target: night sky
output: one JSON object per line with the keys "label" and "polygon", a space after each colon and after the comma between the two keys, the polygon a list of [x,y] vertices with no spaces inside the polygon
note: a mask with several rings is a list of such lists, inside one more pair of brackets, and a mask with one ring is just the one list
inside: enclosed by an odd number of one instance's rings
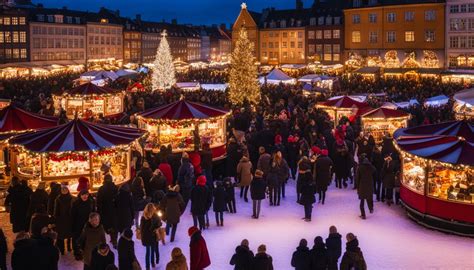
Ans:
{"label": "night sky", "polygon": [[[122,16],[131,17],[135,17],[135,14],[141,14],[143,20],[147,20],[162,21],[164,18],[167,22],[174,18],[178,18],[178,23],[207,24],[208,24],[233,23],[235,19],[240,11],[240,4],[245,1],[251,10],[260,12],[263,8],[272,6],[278,9],[295,8],[295,0],[35,0],[34,3],[41,3],[46,7],[52,7],[59,8],[66,6],[70,9],[89,11],[98,11],[101,6],[114,10],[119,9]],[[310,6],[313,1],[309,0],[304,0],[305,7]]]}

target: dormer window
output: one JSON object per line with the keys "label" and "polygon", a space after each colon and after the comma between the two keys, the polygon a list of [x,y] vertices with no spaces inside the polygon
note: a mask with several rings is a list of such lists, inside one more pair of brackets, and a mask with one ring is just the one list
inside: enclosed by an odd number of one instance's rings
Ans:
{"label": "dormer window", "polygon": [[295,21],[294,18],[291,18],[290,22],[291,20],[291,26],[293,27],[295,25]]}
{"label": "dormer window", "polygon": [[375,5],[379,2],[376,0],[369,0],[368,4],[369,2],[369,5],[373,6],[371,5]]}
{"label": "dormer window", "polygon": [[326,24],[327,25],[331,25],[332,23],[332,17],[331,16],[327,16],[326,19],[325,25]]}
{"label": "dormer window", "polygon": [[280,27],[282,28],[286,28],[286,20],[282,20],[280,23]]}
{"label": "dormer window", "polygon": [[80,24],[81,20],[81,18],[79,17],[75,17],[75,20],[76,24]]}
{"label": "dormer window", "polygon": [[54,16],[52,15],[47,15],[48,22],[54,22]]}
{"label": "dormer window", "polygon": [[66,22],[70,24],[72,23],[72,17],[71,16],[67,16],[66,18]]}
{"label": "dormer window", "polygon": [[108,19],[104,18],[102,18],[101,20],[100,18],[100,23],[108,23]]}
{"label": "dormer window", "polygon": [[297,20],[297,27],[301,27],[302,23],[302,21],[301,20]]}
{"label": "dormer window", "polygon": [[324,23],[325,18],[323,17],[319,17],[318,20],[318,25],[323,25]]}
{"label": "dormer window", "polygon": [[362,5],[362,0],[353,0],[353,7],[361,7]]}
{"label": "dormer window", "polygon": [[340,25],[341,23],[341,17],[334,17],[334,25]]}
{"label": "dormer window", "polygon": [[37,16],[37,20],[43,22],[45,20],[45,16],[42,14],[38,14]]}
{"label": "dormer window", "polygon": [[315,26],[317,21],[315,17],[311,17],[313,18],[310,18],[310,24],[311,26]]}
{"label": "dormer window", "polygon": [[55,19],[55,22],[58,23],[63,23],[63,15],[54,15]]}

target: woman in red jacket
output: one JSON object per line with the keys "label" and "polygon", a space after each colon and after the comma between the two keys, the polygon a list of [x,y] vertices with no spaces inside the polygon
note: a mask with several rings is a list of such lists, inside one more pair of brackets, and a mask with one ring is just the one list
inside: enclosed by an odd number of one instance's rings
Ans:
{"label": "woman in red jacket", "polygon": [[206,243],[204,239],[201,234],[201,232],[198,228],[193,226],[189,228],[188,233],[190,237],[190,270],[202,270],[211,265],[211,263]]}
{"label": "woman in red jacket", "polygon": [[174,186],[174,181],[172,168],[167,159],[165,158],[163,158],[160,163],[158,167],[158,169],[162,172],[165,177],[167,181],[167,186]]}

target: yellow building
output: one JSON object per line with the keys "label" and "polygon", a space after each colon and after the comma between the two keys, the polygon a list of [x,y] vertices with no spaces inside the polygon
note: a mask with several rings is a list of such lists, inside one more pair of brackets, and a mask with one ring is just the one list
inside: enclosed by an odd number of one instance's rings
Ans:
{"label": "yellow building", "polygon": [[249,11],[246,4],[242,2],[240,13],[235,22],[232,29],[232,48],[234,48],[235,44],[238,41],[240,29],[244,27],[247,31],[249,40],[254,44],[254,51],[255,49],[254,55],[258,62],[259,58],[259,31],[258,27],[262,14],[257,12]]}
{"label": "yellow building", "polygon": [[444,67],[445,31],[445,19],[444,4],[440,1],[433,1],[429,3],[418,1],[413,1],[409,4],[399,4],[395,1],[390,5],[382,5],[377,1],[369,1],[363,4],[361,0],[353,0],[351,8],[344,10],[345,20],[345,48],[346,64],[353,67],[370,66],[379,66],[387,69],[396,68],[405,68],[409,69],[422,68],[440,68]]}
{"label": "yellow building", "polygon": [[305,41],[305,27],[294,27],[292,28],[282,28],[284,29],[267,28],[261,29],[259,34],[260,38],[260,62],[263,64],[277,65],[282,64],[306,64],[305,50],[306,46]]}

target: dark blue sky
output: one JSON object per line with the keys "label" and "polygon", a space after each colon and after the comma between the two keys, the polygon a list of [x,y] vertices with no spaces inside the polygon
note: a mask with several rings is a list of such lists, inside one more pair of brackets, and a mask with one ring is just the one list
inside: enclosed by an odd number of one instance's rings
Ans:
{"label": "dark blue sky", "polygon": [[[102,6],[115,10],[119,8],[122,16],[133,17],[137,14],[141,14],[144,20],[153,20],[160,21],[164,19],[168,21],[176,17],[179,23],[206,24],[217,24],[224,23],[228,24],[233,22],[238,14],[242,1],[246,2],[250,10],[259,11],[266,7],[272,6],[279,9],[295,7],[295,0],[33,0],[34,3],[41,3],[46,7],[61,7],[66,6],[71,9],[96,11]],[[306,8],[314,1],[310,0],[304,0]]]}

